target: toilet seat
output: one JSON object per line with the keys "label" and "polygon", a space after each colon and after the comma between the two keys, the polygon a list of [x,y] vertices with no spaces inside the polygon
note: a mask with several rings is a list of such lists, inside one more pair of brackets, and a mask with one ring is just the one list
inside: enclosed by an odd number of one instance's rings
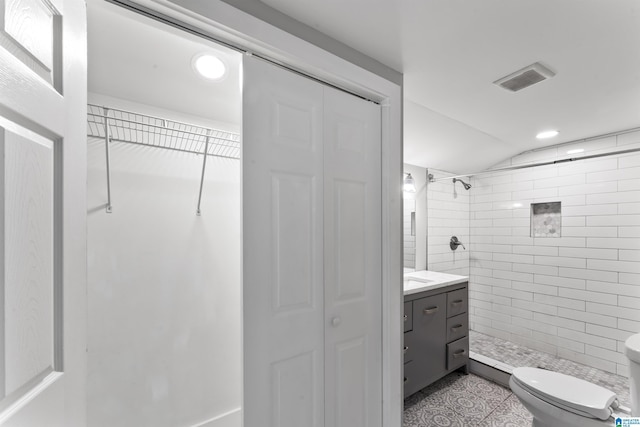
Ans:
{"label": "toilet seat", "polygon": [[542,369],[526,367],[521,367],[513,369],[512,378],[516,384],[536,397],[555,406],[584,417],[606,420],[612,415],[613,411],[618,405],[616,394],[605,388],[574,377]]}

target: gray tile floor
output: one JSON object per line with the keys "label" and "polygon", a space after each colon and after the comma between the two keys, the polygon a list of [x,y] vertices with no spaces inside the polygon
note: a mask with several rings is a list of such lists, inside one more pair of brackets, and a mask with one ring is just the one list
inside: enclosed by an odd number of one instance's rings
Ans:
{"label": "gray tile floor", "polygon": [[466,375],[454,372],[419,392],[406,399],[404,403],[404,427],[435,427],[439,426],[456,427],[530,427],[532,419],[530,415],[509,389],[472,374]]}
{"label": "gray tile floor", "polygon": [[516,344],[512,342],[482,334],[474,331],[470,331],[470,350],[474,353],[501,362],[509,367],[518,367],[523,366],[538,367],[574,376],[604,387],[616,393],[621,404],[630,407],[629,384],[627,378],[590,367]]}

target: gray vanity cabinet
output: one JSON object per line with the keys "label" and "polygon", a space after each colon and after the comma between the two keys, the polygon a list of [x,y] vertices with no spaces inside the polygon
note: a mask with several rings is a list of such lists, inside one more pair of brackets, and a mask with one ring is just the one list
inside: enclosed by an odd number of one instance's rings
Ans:
{"label": "gray vanity cabinet", "polygon": [[462,368],[467,372],[468,360],[468,297],[467,282],[405,296],[404,341],[404,393],[406,397],[429,385],[454,370]]}

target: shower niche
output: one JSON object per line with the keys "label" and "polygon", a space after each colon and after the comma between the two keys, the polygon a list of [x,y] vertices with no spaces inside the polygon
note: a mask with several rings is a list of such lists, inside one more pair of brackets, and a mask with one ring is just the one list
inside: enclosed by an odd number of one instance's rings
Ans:
{"label": "shower niche", "polygon": [[547,202],[543,203],[531,203],[531,237],[549,237],[556,238],[561,237],[561,227],[562,223],[561,218],[561,202]]}

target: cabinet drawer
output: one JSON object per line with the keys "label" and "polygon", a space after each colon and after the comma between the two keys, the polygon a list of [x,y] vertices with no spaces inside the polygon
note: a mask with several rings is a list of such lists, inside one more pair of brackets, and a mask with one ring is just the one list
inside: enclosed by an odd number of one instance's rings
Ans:
{"label": "cabinet drawer", "polygon": [[412,308],[413,304],[411,301],[404,303],[404,332],[406,332],[412,330],[413,322]]}
{"label": "cabinet drawer", "polygon": [[415,350],[416,350],[415,333],[414,331],[404,332],[403,355],[404,359],[404,363],[410,362],[410,361],[414,360]]}
{"label": "cabinet drawer", "polygon": [[419,365],[414,361],[404,364],[404,398],[409,396],[420,390],[419,388],[419,381],[420,381],[418,373]]}
{"label": "cabinet drawer", "polygon": [[468,335],[468,315],[464,313],[447,319],[447,343],[457,340]]}
{"label": "cabinet drawer", "polygon": [[455,316],[462,313],[466,313],[468,305],[467,288],[446,293],[447,295],[447,317]]}
{"label": "cabinet drawer", "polygon": [[451,370],[467,364],[468,360],[469,346],[469,341],[467,336],[451,343],[447,344],[447,370]]}

